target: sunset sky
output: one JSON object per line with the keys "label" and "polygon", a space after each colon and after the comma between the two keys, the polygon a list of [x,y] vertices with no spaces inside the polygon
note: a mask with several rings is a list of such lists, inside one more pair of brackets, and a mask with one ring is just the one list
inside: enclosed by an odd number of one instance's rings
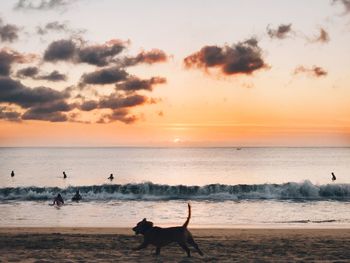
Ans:
{"label": "sunset sky", "polygon": [[0,2],[0,146],[350,146],[350,0],[277,0],[213,1],[197,0],[177,1],[155,0],[146,1],[38,0],[10,0]]}

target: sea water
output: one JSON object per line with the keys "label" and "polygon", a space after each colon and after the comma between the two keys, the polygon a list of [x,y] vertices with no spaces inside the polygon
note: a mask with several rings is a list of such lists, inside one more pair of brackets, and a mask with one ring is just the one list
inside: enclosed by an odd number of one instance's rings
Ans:
{"label": "sea water", "polygon": [[[311,227],[323,228],[350,226],[350,148],[0,148],[0,227],[14,226],[67,227],[132,227],[137,222],[145,217],[158,225],[165,226],[182,224],[187,216],[187,202],[192,204],[192,212],[191,227]],[[49,205],[57,193],[61,193],[66,202],[64,206],[57,208]],[[71,202],[71,198],[78,188],[84,199],[79,203]],[[338,179],[334,182],[330,181],[332,171]],[[112,172],[115,179],[111,181],[107,179]],[[63,170],[68,177],[63,179]],[[12,169],[16,176],[10,176]]]}

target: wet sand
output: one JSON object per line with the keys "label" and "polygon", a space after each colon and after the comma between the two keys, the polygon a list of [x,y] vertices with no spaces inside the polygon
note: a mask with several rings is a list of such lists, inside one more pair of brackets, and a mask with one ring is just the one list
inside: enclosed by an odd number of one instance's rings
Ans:
{"label": "wet sand", "polygon": [[350,229],[195,229],[191,230],[196,241],[205,254],[202,258],[191,248],[192,258],[188,258],[183,250],[175,244],[162,248],[160,256],[154,256],[154,247],[149,247],[140,251],[131,250],[143,241],[141,236],[135,236],[130,229],[122,228],[0,228],[0,262],[215,262],[252,261],[267,262],[276,261],[281,262],[290,261],[323,261],[350,262]]}

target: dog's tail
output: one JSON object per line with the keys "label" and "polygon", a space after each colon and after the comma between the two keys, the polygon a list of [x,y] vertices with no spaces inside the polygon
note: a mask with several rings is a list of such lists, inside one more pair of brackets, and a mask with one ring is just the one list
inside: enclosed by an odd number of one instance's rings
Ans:
{"label": "dog's tail", "polygon": [[188,204],[188,215],[187,219],[183,225],[184,228],[185,226],[185,229],[188,225],[191,217],[191,207],[189,203]]}

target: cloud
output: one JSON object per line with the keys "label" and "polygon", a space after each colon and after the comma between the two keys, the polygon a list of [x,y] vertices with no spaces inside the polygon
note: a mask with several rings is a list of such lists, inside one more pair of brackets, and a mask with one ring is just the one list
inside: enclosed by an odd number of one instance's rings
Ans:
{"label": "cloud", "polygon": [[113,40],[109,41],[103,45],[93,45],[85,47],[81,47],[78,51],[78,62],[83,63],[85,63],[98,66],[105,66],[109,64],[114,61],[114,57],[123,51],[126,47],[126,43],[122,41],[118,40]]}
{"label": "cloud", "polygon": [[105,68],[89,73],[84,73],[81,79],[81,84],[98,84],[102,85],[107,84],[116,83],[120,81],[126,80],[128,74],[126,71],[115,66],[111,66],[113,67]]}
{"label": "cloud", "polygon": [[98,108],[99,106],[98,101],[90,100],[89,101],[85,101],[81,104],[79,108],[83,111],[90,111]]}
{"label": "cloud", "polygon": [[147,97],[142,95],[136,94],[120,94],[115,92],[108,96],[104,96],[98,100],[93,100],[85,101],[78,106],[80,110],[85,111],[89,111],[97,109],[111,109],[113,113],[102,115],[100,119],[96,122],[101,123],[107,123],[115,121],[119,121],[126,124],[130,124],[135,122],[139,119],[134,115],[130,114],[130,109],[134,107],[140,106],[147,103],[151,103],[151,100]]}
{"label": "cloud", "polygon": [[231,46],[217,47],[219,46],[205,46],[199,51],[192,54],[184,59],[184,63],[187,68],[198,68],[207,70],[209,68],[219,68],[224,75],[245,74],[250,75],[255,71],[267,67],[262,57],[262,51],[258,44],[257,39],[252,38],[243,42],[239,42]]}
{"label": "cloud", "polygon": [[302,73],[305,73],[311,76],[316,77],[323,77],[327,75],[328,73],[327,71],[322,68],[318,66],[314,66],[310,68],[309,68],[302,66],[298,66],[294,71],[294,75]]}
{"label": "cloud", "polygon": [[332,3],[334,4],[341,3],[343,6],[345,10],[346,15],[348,13],[350,13],[350,0],[333,0]]}
{"label": "cloud", "polygon": [[53,82],[64,81],[68,78],[67,77],[66,75],[61,73],[56,70],[55,70],[51,72],[51,73],[38,76],[36,79],[45,80]]}
{"label": "cloud", "polygon": [[38,106],[39,104],[52,103],[56,103],[57,101],[61,101],[69,97],[69,93],[68,95],[67,92],[62,92],[46,87],[40,87],[30,88],[25,86],[18,81],[14,80],[9,77],[0,77],[0,103],[5,103],[16,104],[24,108],[28,108]]}
{"label": "cloud", "polygon": [[17,71],[16,76],[16,77],[21,78],[32,77],[34,78],[39,72],[39,71],[38,67],[34,67],[30,66],[30,67],[23,68]]}
{"label": "cloud", "polygon": [[[82,39],[71,39],[62,39],[51,42],[44,52],[41,62],[49,62],[54,63],[63,61],[75,64],[81,63],[95,66],[94,70],[82,74],[79,82],[61,91],[56,90],[45,86],[33,87],[26,86],[19,81],[11,78],[11,66],[16,63],[27,63],[32,62],[26,55],[7,49],[0,50],[0,74],[4,76],[0,78],[0,107],[14,105],[21,108],[20,115],[10,114],[10,110],[2,110],[0,119],[9,120],[11,116],[20,120],[35,120],[55,122],[85,122],[83,112],[98,110],[92,114],[99,117],[99,122],[108,122],[119,121],[129,125],[140,119],[131,112],[136,107],[146,104],[158,103],[160,101],[137,93],[141,91],[152,91],[155,85],[166,83],[166,79],[159,76],[142,79],[127,72],[126,66],[121,64],[121,54],[127,47],[129,43],[117,39],[113,39],[103,44],[88,44]],[[48,73],[42,71],[41,67],[43,64],[39,62],[38,66],[27,66],[20,69],[12,76],[21,79],[30,78],[34,80],[59,81],[67,81],[67,76],[56,70]],[[162,50],[154,49],[148,52],[143,51],[133,57],[127,57],[129,66],[141,63],[151,64],[168,60],[166,55]],[[115,91],[108,95],[100,95],[95,85],[104,85],[107,84],[115,84]],[[50,30],[66,30],[65,25],[57,23],[52,23],[44,27]]]}
{"label": "cloud", "polygon": [[86,31],[82,29],[76,29],[76,30],[69,28],[69,27],[66,22],[62,23],[57,21],[47,23],[45,26],[37,26],[36,30],[39,35],[45,35],[49,33],[50,32],[62,33],[66,33],[74,35],[78,35],[83,33]]}
{"label": "cloud", "polygon": [[51,43],[46,50],[43,57],[44,61],[57,62],[57,61],[68,60],[73,60],[75,54],[76,48],[76,46],[73,40],[59,40]]}
{"label": "cloud", "polygon": [[83,110],[84,111],[90,111],[96,109],[110,109],[114,110],[124,108],[128,108],[137,106],[145,104],[150,102],[149,98],[146,96],[140,95],[135,93],[133,94],[121,94],[114,92],[116,93],[109,94],[111,95],[101,97],[97,102],[97,100],[93,100],[85,101],[79,105],[79,109]]}
{"label": "cloud", "polygon": [[309,38],[307,37],[305,38],[309,41],[307,42],[314,43],[326,43],[330,41],[330,38],[328,33],[325,29],[321,28],[319,30],[319,34],[315,36],[313,38]]}
{"label": "cloud", "polygon": [[46,50],[43,57],[44,61],[54,62],[61,61],[69,61],[75,63],[85,63],[101,67],[109,65],[111,63],[116,61],[114,57],[123,51],[126,47],[126,42],[119,40],[114,39],[109,41],[102,45],[91,45],[89,46],[79,45],[70,39],[67,40],[63,39],[62,40],[58,40],[51,43]]}
{"label": "cloud", "polygon": [[284,39],[288,37],[293,31],[292,30],[292,24],[280,24],[277,29],[273,29],[269,28],[269,25],[267,28],[267,33],[271,38]]}
{"label": "cloud", "polygon": [[15,10],[46,10],[63,9],[65,8],[74,1],[72,0],[42,0],[38,1],[32,0],[18,0],[14,7]]}
{"label": "cloud", "polygon": [[61,122],[66,121],[68,120],[67,116],[62,112],[67,112],[72,110],[74,106],[70,105],[66,102],[62,100],[58,100],[58,101],[49,102],[38,105],[32,107],[23,114],[22,117],[23,120],[44,120],[54,122]]}
{"label": "cloud", "polygon": [[326,31],[322,28],[320,28],[320,32],[318,37],[315,40],[315,42],[319,42],[324,43],[329,42],[330,38],[328,32]]}
{"label": "cloud", "polygon": [[66,75],[61,73],[56,70],[55,70],[50,73],[43,74],[39,74],[40,72],[38,67],[30,67],[32,66],[28,67],[18,70],[16,74],[16,77],[23,79],[24,78],[31,78],[35,80],[44,80],[54,82],[62,81],[66,81],[67,80],[67,76]]}
{"label": "cloud", "polygon": [[20,29],[16,25],[10,24],[3,24],[3,22],[1,18],[0,19],[0,40],[3,42],[13,42],[18,39],[18,33]]}
{"label": "cloud", "polygon": [[17,63],[21,64],[24,63],[28,63],[32,61],[35,57],[34,55],[30,54],[25,55],[13,50],[4,48],[0,50],[0,76],[9,76],[11,73],[11,68],[12,64]]}
{"label": "cloud", "polygon": [[149,51],[144,51],[140,52],[137,56],[133,57],[127,57],[123,59],[122,64],[124,66],[133,66],[142,63],[148,64],[152,64],[162,62],[166,62],[168,58],[168,57],[164,51],[157,49],[153,49]]}
{"label": "cloud", "polygon": [[117,89],[120,90],[129,91],[146,90],[151,91],[153,90],[153,86],[157,84],[162,84],[166,83],[166,78],[158,77],[153,77],[149,79],[145,80],[142,80],[136,77],[132,77],[121,83],[116,84]]}
{"label": "cloud", "polygon": [[115,120],[122,122],[126,124],[131,124],[137,121],[139,119],[134,115],[130,115],[130,114],[129,110],[125,109],[117,109],[119,110],[115,110],[110,114],[104,115],[102,119],[99,121],[103,123],[108,122],[117,121]]}
{"label": "cloud", "polygon": [[118,93],[114,93],[109,96],[102,98],[99,103],[99,108],[104,108],[115,109],[133,107],[144,104],[148,101],[148,97],[141,95],[137,94],[129,95],[129,96],[117,94]]}
{"label": "cloud", "polygon": [[70,96],[67,91],[59,91],[46,87],[40,87],[30,88],[25,86],[19,82],[8,77],[0,77],[0,103],[15,104],[26,110],[20,118],[24,120],[42,120],[54,122],[61,121],[67,121],[67,117],[64,113],[72,110],[76,105],[66,103],[66,99]]}
{"label": "cloud", "polygon": [[67,115],[60,112],[44,113],[39,113],[35,112],[35,110],[30,109],[22,115],[22,119],[25,120],[37,120],[55,122],[64,122],[68,120]]}
{"label": "cloud", "polygon": [[7,107],[3,106],[0,106],[0,119],[1,119],[9,121],[15,121],[17,122],[21,120],[21,114],[19,112],[15,111],[12,110]]}

